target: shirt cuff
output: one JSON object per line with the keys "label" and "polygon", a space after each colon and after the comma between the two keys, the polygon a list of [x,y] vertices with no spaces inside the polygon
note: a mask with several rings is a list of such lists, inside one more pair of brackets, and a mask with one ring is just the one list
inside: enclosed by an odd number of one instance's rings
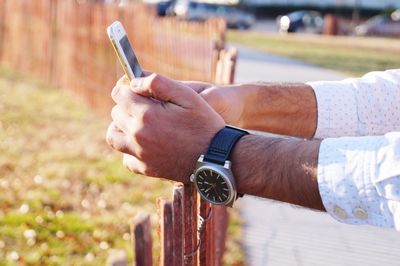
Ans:
{"label": "shirt cuff", "polygon": [[[351,137],[326,139],[321,142],[318,164],[318,180],[319,190],[323,204],[327,212],[338,221],[350,224],[367,224],[382,227],[393,227],[400,231],[400,190],[398,186],[400,182],[400,161],[398,147],[400,143],[400,133],[391,133],[384,136],[372,137]],[[388,174],[386,169],[389,164],[393,166]]]}
{"label": "shirt cuff", "polygon": [[351,82],[341,81],[333,81],[329,82],[323,81],[318,82],[310,82],[306,84],[310,85],[313,89],[316,97],[318,114],[317,127],[316,132],[314,137],[317,138],[338,137],[343,136],[356,136],[358,133],[358,122],[356,97]]}

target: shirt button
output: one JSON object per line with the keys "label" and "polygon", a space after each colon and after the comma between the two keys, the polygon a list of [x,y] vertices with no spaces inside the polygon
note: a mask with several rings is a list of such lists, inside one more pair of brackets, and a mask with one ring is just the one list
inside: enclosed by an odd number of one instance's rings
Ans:
{"label": "shirt button", "polygon": [[348,217],[348,216],[345,210],[340,207],[336,205],[334,207],[334,212],[338,218],[339,217],[341,219],[347,219]]}
{"label": "shirt button", "polygon": [[353,211],[354,216],[357,218],[362,219],[366,219],[368,218],[368,214],[364,209],[360,208],[355,208]]}

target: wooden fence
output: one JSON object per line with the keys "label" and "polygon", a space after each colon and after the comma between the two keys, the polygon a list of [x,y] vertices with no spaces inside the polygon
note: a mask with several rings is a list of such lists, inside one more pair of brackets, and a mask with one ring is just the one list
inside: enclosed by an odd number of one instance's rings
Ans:
{"label": "wooden fence", "polygon": [[224,45],[225,23],[219,19],[202,23],[193,23],[156,17],[153,9],[140,4],[129,4],[122,6],[111,4],[106,5],[93,2],[70,0],[0,0],[0,62],[49,82],[57,87],[69,90],[84,96],[89,104],[101,110],[109,110],[112,104],[109,95],[117,79],[123,74],[105,32],[108,25],[115,20],[120,20],[124,25],[139,60],[144,68],[173,78],[185,80],[199,80],[209,82],[222,82],[233,78],[217,71],[218,61],[227,61],[223,53]]}
{"label": "wooden fence", "polygon": [[[131,221],[131,234],[133,249],[135,256],[134,265],[151,265],[156,264],[168,266],[171,265],[205,265],[210,266],[221,265],[223,255],[225,248],[225,239],[227,231],[228,221],[228,217],[226,207],[222,206],[216,206],[198,198],[197,193],[192,185],[186,185],[178,184],[174,186],[172,198],[168,199],[162,198],[158,200],[159,228],[159,236],[161,243],[161,248],[159,261],[155,261],[152,257],[152,250],[151,227],[149,215],[139,214]],[[127,265],[122,263],[118,264],[114,263],[115,260],[110,260],[108,266]]]}
{"label": "wooden fence", "polygon": [[[224,22],[216,20],[203,23],[192,23],[168,19],[157,18],[153,10],[142,5],[130,4],[121,7],[116,5],[106,5],[90,2],[71,0],[0,0],[0,63],[7,65],[46,81],[59,88],[71,91],[84,97],[89,104],[101,111],[109,112],[112,103],[109,96],[112,88],[122,72],[105,32],[107,26],[113,21],[118,19],[123,23],[141,64],[146,69],[166,75],[173,78],[187,80],[198,80],[215,83],[233,83],[237,50],[224,51],[224,46],[226,26]],[[160,220],[159,231],[161,245],[160,265],[220,265],[224,247],[228,220],[226,208],[213,206],[199,199],[193,186],[178,184],[174,187],[172,199],[159,199],[158,206]],[[133,248],[137,265],[150,265],[159,263],[152,256],[151,224],[147,215],[141,215],[132,220],[132,230]],[[126,259],[118,260],[111,259],[109,265],[126,265]]]}

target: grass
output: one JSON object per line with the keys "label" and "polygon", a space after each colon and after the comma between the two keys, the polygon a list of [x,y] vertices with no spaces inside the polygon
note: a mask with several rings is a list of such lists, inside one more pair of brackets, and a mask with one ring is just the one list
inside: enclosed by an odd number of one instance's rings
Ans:
{"label": "grass", "polygon": [[[82,102],[66,93],[4,68],[0,69],[0,265],[104,265],[110,249],[123,249],[132,257],[128,224],[128,220],[140,211],[151,213],[153,228],[156,228],[157,218],[155,206],[157,197],[170,196],[172,186],[170,182],[132,174],[122,166],[120,155],[107,147],[104,140],[105,131],[109,121],[93,114]],[[240,224],[237,213],[233,213],[229,229],[228,250],[224,260],[226,265],[243,265],[243,256],[240,245]],[[159,246],[154,229],[154,255],[158,256]]]}
{"label": "grass", "polygon": [[301,35],[288,35],[268,34],[256,32],[246,32],[230,31],[227,38],[231,42],[251,47],[263,51],[285,56],[303,61],[304,62],[317,65],[329,69],[339,71],[352,76],[359,76],[371,71],[400,68],[400,39],[392,39],[361,37],[335,37],[323,36]]}

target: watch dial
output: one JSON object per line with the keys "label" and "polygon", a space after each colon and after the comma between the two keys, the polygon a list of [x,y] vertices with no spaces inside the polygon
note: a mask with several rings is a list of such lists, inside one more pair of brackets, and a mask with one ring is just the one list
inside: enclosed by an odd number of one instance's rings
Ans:
{"label": "watch dial", "polygon": [[228,185],[224,178],[217,172],[210,169],[205,169],[197,174],[196,182],[200,193],[208,200],[218,204],[222,204],[226,202],[229,198],[230,194],[230,190]]}

